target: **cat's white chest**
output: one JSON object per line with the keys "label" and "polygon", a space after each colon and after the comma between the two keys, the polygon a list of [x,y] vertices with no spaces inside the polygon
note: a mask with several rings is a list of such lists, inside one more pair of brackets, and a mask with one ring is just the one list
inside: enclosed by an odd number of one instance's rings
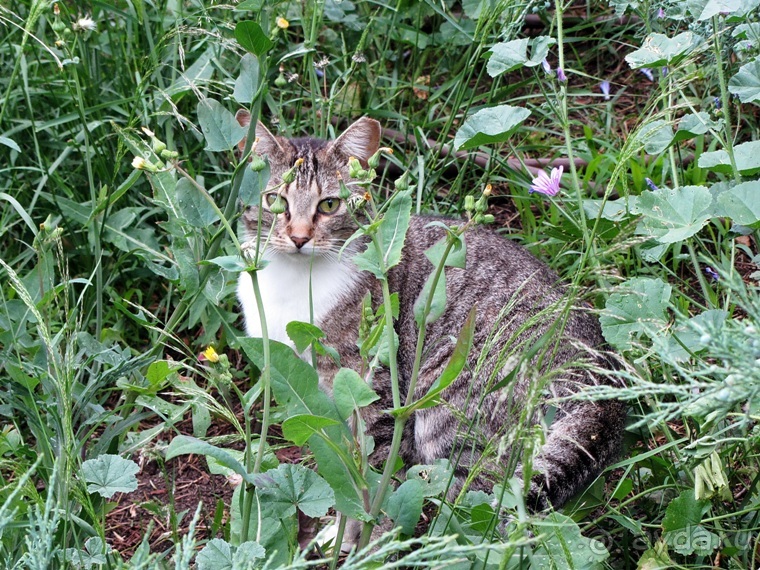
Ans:
{"label": "cat's white chest", "polygon": [[[350,263],[321,259],[310,260],[307,256],[293,255],[274,255],[267,266],[258,272],[257,276],[265,314],[269,338],[293,346],[286,332],[286,325],[293,321],[312,322],[318,326],[325,316],[335,309],[344,294],[350,290],[357,277],[357,270]],[[243,271],[238,280],[238,296],[244,317],[246,335],[253,337],[262,337],[261,321],[257,307],[251,275]],[[310,316],[313,308],[313,322]]]}

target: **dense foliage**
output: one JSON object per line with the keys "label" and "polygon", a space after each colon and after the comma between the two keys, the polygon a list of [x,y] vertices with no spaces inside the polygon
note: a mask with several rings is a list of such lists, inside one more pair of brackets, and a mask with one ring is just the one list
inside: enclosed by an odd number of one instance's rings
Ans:
{"label": "dense foliage", "polygon": [[[310,561],[298,545],[298,520],[340,512],[365,521],[365,543],[380,511],[394,519],[402,533],[340,561],[345,567],[375,567],[392,554],[399,565],[523,568],[755,568],[759,562],[760,281],[760,0],[620,0],[555,3],[520,0],[400,0],[394,5],[346,0],[213,2],[170,0],[147,2],[22,0],[0,7],[0,462],[0,566],[10,568],[251,568],[339,563],[329,540]],[[597,308],[606,340],[622,356],[624,388],[598,387],[583,398],[621,398],[631,403],[626,455],[562,511],[539,517],[526,514],[517,479],[506,481],[491,494],[467,492],[453,505],[441,500],[452,470],[449,462],[410,468],[402,485],[390,485],[395,460],[380,474],[366,467],[367,444],[350,427],[374,395],[357,373],[342,370],[332,399],[318,390],[316,372],[283,344],[242,337],[233,291],[237,271],[257,268],[256,256],[243,256],[235,229],[240,205],[257,202],[268,176],[266,164],[248,161],[253,140],[233,116],[242,107],[285,136],[331,136],[363,114],[382,121],[389,151],[370,170],[354,169],[371,193],[368,209],[375,222],[362,230],[374,241],[363,262],[381,279],[400,256],[398,233],[413,212],[444,212],[495,225],[547,261],[572,284],[572,296]],[[122,552],[115,544],[109,513],[137,487],[141,465],[156,461],[167,480],[190,454],[200,454],[211,473],[227,475],[238,484],[228,503],[177,512],[173,501],[145,506],[169,521],[160,547],[144,528],[144,541]],[[388,357],[395,301],[388,291],[378,311],[369,310],[362,340],[368,363]],[[394,411],[398,430],[415,408],[434,405],[465,363],[455,357],[437,385],[422,400],[399,402]],[[296,322],[288,329],[296,346],[330,353],[315,326]],[[419,325],[435,318],[441,289],[432,277],[416,317]],[[454,227],[433,260],[442,268],[457,251],[461,228]],[[535,431],[513,434],[527,456],[544,435]],[[304,461],[285,461],[280,450],[304,445]],[[470,329],[458,335],[465,354]],[[412,538],[424,511],[423,535]]]}

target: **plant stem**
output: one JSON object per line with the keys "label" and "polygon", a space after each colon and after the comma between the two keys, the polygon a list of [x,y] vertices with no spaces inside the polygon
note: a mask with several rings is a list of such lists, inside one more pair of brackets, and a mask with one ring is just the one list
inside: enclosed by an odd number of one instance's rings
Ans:
{"label": "plant stem", "polygon": [[737,183],[741,182],[742,178],[739,172],[735,159],[733,145],[733,141],[730,112],[730,101],[722,61],[722,52],[719,37],[718,19],[717,15],[712,17],[713,31],[713,39],[714,53],[717,65],[718,81],[721,93],[721,99],[724,121],[725,138],[726,140],[725,149],[729,158],[734,178]]}

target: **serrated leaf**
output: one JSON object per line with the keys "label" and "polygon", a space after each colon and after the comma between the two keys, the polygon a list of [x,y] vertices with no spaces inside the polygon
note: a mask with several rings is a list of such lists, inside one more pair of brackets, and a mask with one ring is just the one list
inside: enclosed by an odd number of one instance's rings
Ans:
{"label": "serrated leaf", "polygon": [[720,207],[717,215],[730,217],[734,223],[756,229],[760,223],[760,181],[756,180],[741,183],[719,194],[717,200]]}
{"label": "serrated leaf", "polygon": [[249,20],[237,22],[234,32],[235,38],[242,47],[256,56],[260,57],[272,48],[273,44],[256,21]]}
{"label": "serrated leaf", "polygon": [[691,357],[691,353],[696,353],[708,347],[701,339],[706,331],[716,331],[721,330],[728,315],[727,311],[712,309],[703,312],[680,323],[667,334],[656,336],[654,340],[659,355],[678,361],[686,361]]}
{"label": "serrated leaf", "polygon": [[451,478],[453,474],[453,468],[448,459],[437,459],[433,465],[417,465],[407,469],[406,480],[419,480],[422,484],[424,497],[432,497],[441,495],[447,491],[451,482]]}
{"label": "serrated leaf", "polygon": [[291,464],[282,464],[275,470],[271,470],[262,475],[257,476],[256,486],[261,497],[272,503],[273,509],[283,518],[295,515],[297,508],[307,516],[316,517],[324,516],[335,503],[335,497],[333,491],[324,479],[314,472],[303,466]]}
{"label": "serrated leaf", "polygon": [[322,432],[323,428],[340,424],[334,419],[306,414],[299,414],[288,418],[282,424],[282,432],[284,437],[298,446],[303,446],[311,436]]}
{"label": "serrated leaf", "polygon": [[[487,63],[487,72],[492,77],[496,77],[502,74],[524,66],[529,67],[537,66],[546,58],[550,46],[556,43],[555,39],[549,36],[539,36],[533,39],[525,38],[495,44],[489,51],[491,55]],[[529,45],[533,45],[531,56],[528,57],[527,52]]]}
{"label": "serrated leaf", "polygon": [[636,212],[644,215],[637,229],[637,233],[651,236],[659,242],[664,244],[675,243],[686,239],[696,234],[711,218],[713,214],[713,198],[708,188],[701,186],[686,186],[675,189],[661,188],[654,191],[644,191],[639,197],[636,208]]}
{"label": "serrated leaf", "polygon": [[633,347],[632,338],[641,334],[651,337],[667,326],[666,312],[672,289],[670,285],[658,279],[636,277],[627,281],[614,293],[607,300],[605,311],[599,316],[603,334],[608,343],[619,350],[627,350]]}
{"label": "serrated leaf", "polygon": [[246,53],[241,59],[240,72],[235,82],[233,94],[234,99],[239,103],[251,103],[258,89],[259,77],[259,65],[258,58],[254,55],[250,53]]}
{"label": "serrated leaf", "polygon": [[467,119],[455,136],[454,145],[455,149],[472,149],[482,145],[503,142],[509,139],[512,134],[525,120],[530,115],[530,111],[524,108],[507,105],[501,105],[489,108],[482,109]]}
{"label": "serrated leaf", "polygon": [[181,212],[183,221],[197,228],[205,228],[219,219],[218,215],[211,205],[197,188],[190,181],[185,178],[178,179],[176,187],[177,197],[177,203]]}
{"label": "serrated leaf", "polygon": [[572,519],[557,512],[552,512],[541,521],[534,523],[535,532],[539,537],[539,544],[534,553],[531,568],[534,564],[538,568],[595,568],[609,557],[609,553],[602,542],[594,539],[587,538],[582,535],[578,526]]}
{"label": "serrated leaf", "polygon": [[675,142],[685,140],[717,130],[721,127],[721,123],[712,120],[708,113],[702,112],[686,114],[680,121],[674,139]]}
{"label": "serrated leaf", "polygon": [[760,56],[752,61],[740,67],[737,73],[729,79],[728,89],[731,93],[737,96],[743,103],[760,101]]}
{"label": "serrated leaf", "polygon": [[702,556],[709,555],[719,544],[719,538],[700,525],[702,518],[711,508],[711,501],[695,499],[694,489],[687,489],[669,503],[662,521],[662,525],[664,532],[663,537],[666,543],[671,546],[680,554],[689,555],[695,552]]}
{"label": "serrated leaf", "polygon": [[337,408],[341,416],[344,420],[350,417],[354,410],[359,410],[364,407],[379,399],[377,394],[361,377],[358,373],[351,369],[341,368],[335,376],[333,382],[333,397]]}
{"label": "serrated leaf", "polygon": [[377,230],[382,249],[382,263],[374,246],[370,244],[364,252],[354,256],[353,260],[359,269],[369,271],[379,278],[384,278],[383,267],[387,270],[398,264],[401,259],[401,254],[411,216],[411,190],[406,190],[395,194],[385,212]]}
{"label": "serrated leaf", "polygon": [[243,543],[236,547],[219,538],[215,538],[209,541],[203,549],[197,554],[196,561],[198,570],[235,570],[254,567],[252,563],[256,560],[263,560],[266,555],[265,549],[256,542],[248,541]]}
{"label": "serrated leaf", "polygon": [[286,332],[288,336],[293,342],[298,353],[304,352],[312,343],[321,339],[325,336],[319,327],[310,323],[296,321],[292,321],[286,325]]}
{"label": "serrated leaf", "polygon": [[87,460],[82,465],[82,478],[88,483],[87,488],[88,493],[97,493],[107,499],[112,497],[118,492],[128,493],[137,489],[138,484],[136,475],[140,467],[133,461],[125,459],[117,455],[103,454],[94,459]]}
{"label": "serrated leaf", "polygon": [[220,102],[213,99],[205,99],[198,102],[197,113],[199,122],[206,141],[205,151],[226,151],[232,149],[242,140],[246,133],[246,129],[239,124],[232,113],[225,108]]}
{"label": "serrated leaf", "polygon": [[244,271],[248,268],[248,263],[239,255],[229,255],[225,256],[220,256],[201,262],[202,265],[209,264],[215,265],[227,271],[237,273]]}
{"label": "serrated leaf", "polygon": [[[760,141],[751,141],[737,145],[733,149],[734,153],[734,157],[738,171],[743,175],[748,176],[760,173]],[[727,151],[723,150],[707,152],[700,155],[698,161],[698,167],[705,168],[717,172],[730,174],[732,171],[730,160]]]}
{"label": "serrated leaf", "polygon": [[673,132],[669,122],[662,120],[656,120],[646,124],[637,132],[636,137],[637,141],[642,145],[645,151],[650,154],[659,154],[668,148],[673,140]]}
{"label": "serrated leaf", "polygon": [[385,512],[394,522],[394,526],[400,526],[403,534],[408,535],[412,535],[420,518],[424,499],[423,486],[419,480],[414,479],[405,481],[386,499],[385,508]]}
{"label": "serrated leaf", "polygon": [[703,21],[708,20],[717,15],[732,17],[733,19],[744,16],[757,8],[760,4],[760,0],[708,0],[696,21]]}
{"label": "serrated leaf", "polygon": [[660,67],[675,64],[688,55],[692,50],[703,42],[703,38],[691,32],[683,32],[670,39],[665,34],[655,33],[651,34],[645,38],[642,47],[628,55],[625,58],[631,68],[635,69],[643,67]]}

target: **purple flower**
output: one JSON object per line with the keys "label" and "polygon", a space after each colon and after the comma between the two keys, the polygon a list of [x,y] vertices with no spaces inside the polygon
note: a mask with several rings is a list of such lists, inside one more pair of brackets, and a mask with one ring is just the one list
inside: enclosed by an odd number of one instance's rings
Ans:
{"label": "purple flower", "polygon": [[654,81],[654,77],[651,69],[647,68],[640,68],[639,71],[649,79],[649,81],[653,82]]}
{"label": "purple flower", "polygon": [[557,68],[557,75],[558,81],[562,82],[566,82],[567,80],[566,74],[562,68]]}
{"label": "purple flower", "polygon": [[663,8],[661,6],[658,10],[657,14],[657,18],[660,19],[666,18],[665,17],[665,12]]}
{"label": "purple flower", "polygon": [[719,275],[712,267],[706,266],[704,269],[704,273],[708,276],[710,277],[711,281],[715,282],[719,280]]}
{"label": "purple flower", "polygon": [[561,177],[563,173],[563,167],[561,164],[560,166],[552,169],[550,175],[548,175],[543,171],[539,171],[537,177],[533,179],[529,191],[530,193],[537,192],[549,196],[554,196],[559,193]]}
{"label": "purple flower", "polygon": [[599,85],[600,91],[603,93],[605,101],[610,100],[610,89],[611,87],[609,81],[605,80],[603,80]]}
{"label": "purple flower", "polygon": [[648,187],[653,191],[658,191],[659,189],[650,178],[645,178],[645,181]]}
{"label": "purple flower", "polygon": [[547,59],[545,58],[544,58],[541,63],[542,67],[547,74],[551,73],[551,67]]}
{"label": "purple flower", "polygon": [[714,104],[716,109],[720,109],[721,107],[721,101],[719,97],[714,97]]}

